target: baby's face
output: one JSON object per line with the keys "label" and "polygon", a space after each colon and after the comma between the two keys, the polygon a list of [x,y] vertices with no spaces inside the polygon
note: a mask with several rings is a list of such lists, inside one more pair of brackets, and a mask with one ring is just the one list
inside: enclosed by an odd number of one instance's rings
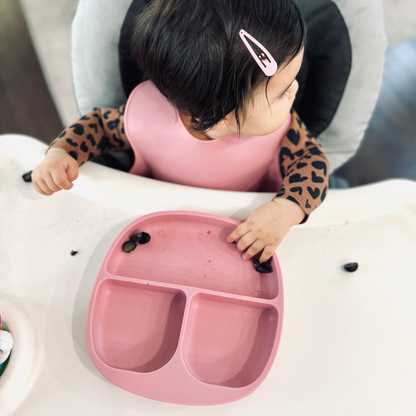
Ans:
{"label": "baby's face", "polygon": [[[267,98],[265,91],[266,85],[262,86],[255,91],[253,105],[248,105],[246,117],[240,129],[240,133],[256,136],[266,135],[271,133],[282,127],[289,114],[297,93],[299,85],[295,79],[300,69],[303,59],[304,49],[286,66],[278,70],[275,75],[271,78],[267,88]],[[206,133],[206,135],[213,139],[218,139],[232,133],[237,133],[238,130],[234,112],[232,112],[226,116],[224,120]]]}

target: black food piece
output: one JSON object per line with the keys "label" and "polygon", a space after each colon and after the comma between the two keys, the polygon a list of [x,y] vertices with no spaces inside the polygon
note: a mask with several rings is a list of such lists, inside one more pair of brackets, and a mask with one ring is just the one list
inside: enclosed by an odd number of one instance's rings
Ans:
{"label": "black food piece", "polygon": [[348,263],[344,265],[344,269],[349,272],[355,272],[358,268],[358,263],[354,263],[356,262],[352,263]]}
{"label": "black food piece", "polygon": [[31,177],[32,171],[29,172],[24,174],[22,177],[25,182],[32,182],[32,178]]}
{"label": "black food piece", "polygon": [[132,240],[135,242],[143,245],[144,244],[148,244],[151,239],[150,235],[149,234],[145,232],[141,232],[131,237],[131,241]]}
{"label": "black food piece", "polygon": [[266,262],[262,263],[258,260],[260,259],[253,259],[253,265],[255,266],[255,270],[260,273],[271,273],[272,271],[271,265]]}
{"label": "black food piece", "polygon": [[132,251],[137,247],[137,243],[133,241],[128,241],[123,244],[123,249],[126,253],[130,253]]}
{"label": "black food piece", "polygon": [[77,251],[72,250],[70,254],[72,255],[70,256],[73,256],[77,254],[79,252]]}
{"label": "black food piece", "polygon": [[255,270],[260,273],[271,273],[272,271],[271,267],[268,264],[264,263],[260,263],[259,265],[255,267]]}

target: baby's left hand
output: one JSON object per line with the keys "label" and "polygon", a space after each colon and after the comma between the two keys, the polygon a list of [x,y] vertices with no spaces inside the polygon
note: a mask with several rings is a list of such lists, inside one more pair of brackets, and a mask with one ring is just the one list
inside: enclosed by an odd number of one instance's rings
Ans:
{"label": "baby's left hand", "polygon": [[266,262],[275,252],[277,248],[291,227],[300,223],[304,218],[305,214],[301,207],[295,203],[289,200],[281,198],[277,198],[255,209],[253,213],[241,221],[242,222],[227,238],[230,243],[240,238],[236,248],[240,251],[248,250],[243,254],[243,260],[248,260],[262,250],[264,250],[260,258],[260,262]]}

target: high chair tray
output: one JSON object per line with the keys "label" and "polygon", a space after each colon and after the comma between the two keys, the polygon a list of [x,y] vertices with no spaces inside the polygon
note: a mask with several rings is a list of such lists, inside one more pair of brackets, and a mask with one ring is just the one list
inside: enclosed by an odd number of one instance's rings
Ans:
{"label": "high chair tray", "polygon": [[[111,246],[101,266],[93,289],[88,312],[87,331],[88,349],[94,364],[105,377],[122,388],[145,397],[173,403],[193,405],[215,405],[237,400],[251,393],[262,383],[272,366],[277,352],[282,329],[283,307],[282,276],[276,254],[271,258],[272,273],[261,274],[255,270],[252,261],[243,261],[236,245],[227,242],[227,237],[239,223],[234,220],[214,215],[195,212],[169,211],[146,215],[132,222],[120,233]],[[123,244],[140,231],[148,233],[152,239],[147,244],[139,245],[129,253],[124,252]]]}

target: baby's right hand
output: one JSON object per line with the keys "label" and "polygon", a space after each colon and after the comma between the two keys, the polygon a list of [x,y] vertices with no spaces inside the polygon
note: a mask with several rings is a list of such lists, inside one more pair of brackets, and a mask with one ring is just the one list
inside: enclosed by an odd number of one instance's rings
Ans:
{"label": "baby's right hand", "polygon": [[65,150],[57,148],[51,148],[47,153],[44,161],[37,166],[33,171],[31,176],[35,190],[43,195],[50,195],[62,189],[68,190],[72,188],[73,186],[72,182],[78,177],[78,164]]}

